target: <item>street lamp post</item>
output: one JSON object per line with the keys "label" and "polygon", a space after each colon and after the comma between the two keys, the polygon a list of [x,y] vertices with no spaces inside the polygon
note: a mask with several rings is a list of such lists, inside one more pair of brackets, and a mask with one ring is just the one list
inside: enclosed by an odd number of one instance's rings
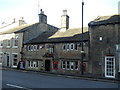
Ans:
{"label": "street lamp post", "polygon": [[84,72],[83,59],[84,52],[83,45],[83,8],[84,4],[83,0],[82,1],[82,44],[81,57],[81,73],[83,76]]}

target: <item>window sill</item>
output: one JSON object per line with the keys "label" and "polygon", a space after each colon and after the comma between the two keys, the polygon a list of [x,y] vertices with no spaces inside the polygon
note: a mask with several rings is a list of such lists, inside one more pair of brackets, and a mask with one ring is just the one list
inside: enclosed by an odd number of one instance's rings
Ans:
{"label": "window sill", "polygon": [[12,66],[13,68],[17,68],[17,66]]}
{"label": "window sill", "polygon": [[8,48],[10,48],[10,46],[5,47]]}
{"label": "window sill", "polygon": [[18,48],[18,46],[14,46],[11,48]]}

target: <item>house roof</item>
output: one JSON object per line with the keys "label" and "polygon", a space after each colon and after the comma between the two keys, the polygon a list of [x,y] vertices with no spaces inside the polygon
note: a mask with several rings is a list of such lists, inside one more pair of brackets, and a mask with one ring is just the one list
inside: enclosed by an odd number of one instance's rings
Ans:
{"label": "house roof", "polygon": [[[32,24],[32,25],[28,27],[15,32],[15,33],[19,33],[24,32],[30,28],[32,28],[32,26],[36,25],[36,26],[40,24],[39,21],[38,23]],[[47,26],[52,27],[59,29],[59,28],[56,27],[48,24],[45,25],[49,25]],[[38,26],[38,28],[39,28],[39,27]]]}
{"label": "house roof", "polygon": [[[50,37],[48,38],[58,38],[67,37],[71,37],[78,34],[82,33],[82,29],[83,28],[73,28],[69,29],[64,32],[63,32],[59,30],[57,31],[59,32],[57,32],[53,35]],[[83,31],[86,32],[88,31],[88,27],[84,27],[84,30]]]}
{"label": "house roof", "polygon": [[115,24],[120,23],[120,14],[116,15],[112,15],[106,16],[99,16],[94,20],[92,21],[87,25],[91,26],[102,25],[111,24]]}
{"label": "house roof", "polygon": [[13,33],[20,30],[28,27],[34,24],[26,24],[24,25],[18,26],[7,30],[5,31],[0,32],[0,34],[8,34]]}
{"label": "house roof", "polygon": [[[75,28],[73,29],[68,29],[68,30],[64,32],[58,31],[60,30],[56,31],[51,31],[53,32],[49,31],[46,31],[42,33],[37,37],[23,44],[33,44],[48,43],[53,43],[68,42],[76,42],[81,41],[82,36],[81,32],[82,34],[81,29],[82,28]],[[87,26],[86,28],[85,26],[83,36],[84,40],[89,40],[89,35]]]}

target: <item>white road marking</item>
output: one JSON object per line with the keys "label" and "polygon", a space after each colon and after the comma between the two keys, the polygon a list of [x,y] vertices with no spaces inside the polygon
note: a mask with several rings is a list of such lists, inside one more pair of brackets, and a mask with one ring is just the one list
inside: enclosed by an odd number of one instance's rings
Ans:
{"label": "white road marking", "polygon": [[11,86],[11,87],[24,89],[29,90],[33,90],[31,89],[30,89],[23,87],[11,84],[6,84],[7,86]]}
{"label": "white road marking", "polygon": [[25,88],[20,86],[9,84],[7,84],[5,85],[17,88]]}

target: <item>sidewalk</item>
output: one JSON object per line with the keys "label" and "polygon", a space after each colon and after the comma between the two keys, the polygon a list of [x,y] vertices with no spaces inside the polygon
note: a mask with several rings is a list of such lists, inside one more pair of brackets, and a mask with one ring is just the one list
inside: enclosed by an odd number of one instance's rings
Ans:
{"label": "sidewalk", "polygon": [[35,73],[39,73],[43,75],[49,75],[62,77],[76,79],[80,79],[87,80],[98,81],[107,82],[116,83],[120,83],[120,79],[110,78],[96,77],[97,76],[88,75],[84,75],[69,73],[57,73],[53,72],[41,71],[25,70],[19,70],[15,68],[11,68],[3,67],[2,70],[13,70],[18,71],[32,73],[30,72]]}

